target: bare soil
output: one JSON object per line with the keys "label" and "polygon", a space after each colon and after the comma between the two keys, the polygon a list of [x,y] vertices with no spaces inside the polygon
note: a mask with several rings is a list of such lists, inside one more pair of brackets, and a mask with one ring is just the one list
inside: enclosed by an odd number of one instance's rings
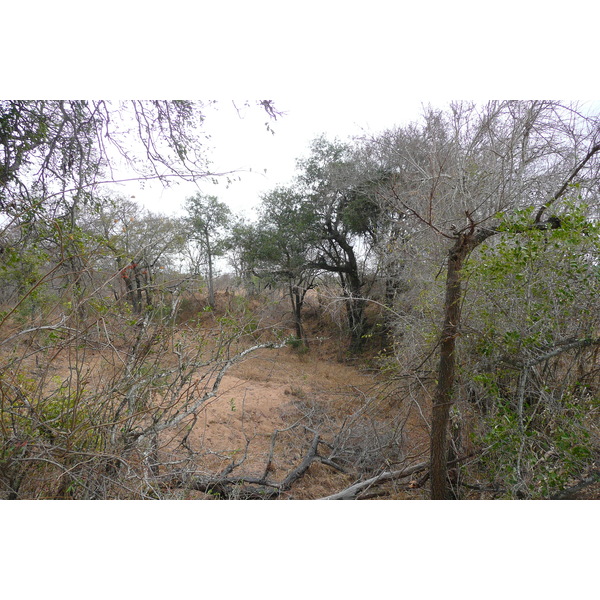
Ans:
{"label": "bare soil", "polygon": [[[325,439],[331,439],[347,419],[368,405],[371,416],[376,411],[383,411],[382,420],[390,406],[378,406],[376,399],[376,376],[354,365],[341,364],[335,359],[336,349],[323,344],[306,354],[300,354],[289,348],[260,350],[238,365],[223,379],[218,396],[199,411],[198,419],[189,438],[191,447],[208,449],[204,466],[208,473],[224,469],[233,458],[248,456],[238,470],[248,476],[260,476],[269,464],[274,432],[278,434],[269,470],[269,478],[274,481],[282,481],[290,471],[301,463],[310,445],[312,435],[300,426],[291,430],[294,425],[305,423],[323,432]],[[345,488],[356,481],[356,474],[345,474],[315,461],[306,474],[285,497],[297,499],[313,499],[323,497]],[[427,433],[420,417],[414,411],[409,417],[407,444],[412,446],[423,445]],[[203,498],[208,496],[198,492],[187,492],[185,498]]]}
{"label": "bare soil", "polygon": [[[217,395],[174,429],[165,430],[159,437],[158,462],[166,465],[182,459],[182,439],[193,457],[196,474],[212,477],[224,472],[239,478],[268,476],[270,482],[280,482],[303,462],[317,431],[323,442],[318,455],[324,456],[333,445],[342,449],[338,463],[340,470],[316,460],[290,489],[281,494],[282,499],[316,499],[335,493],[384,469],[394,470],[423,460],[428,446],[428,434],[424,416],[428,411],[382,393],[376,361],[365,356],[352,358],[346,355],[347,341],[328,315],[324,314],[316,304],[307,308],[306,328],[311,341],[310,350],[287,347],[257,350],[230,369],[221,382]],[[119,366],[119,349],[83,346],[65,340],[61,348],[38,364],[39,352],[29,352],[40,347],[37,340],[23,336],[18,339],[20,358],[18,370],[35,386],[44,386],[45,397],[74,375],[74,368],[78,368],[77,380],[90,389],[103,389],[114,365]],[[189,302],[182,313],[177,336],[194,341],[194,331],[201,332],[204,342],[218,336],[212,329],[220,316],[235,312],[236,319],[253,318],[259,334],[276,328],[291,329],[289,310],[285,302],[260,303],[252,300],[240,308],[235,297],[221,294],[221,311],[205,313],[201,302]],[[40,490],[34,484],[22,486],[30,492],[29,497],[53,497],[62,473],[49,468],[39,479]],[[166,484],[161,497],[177,499],[197,499],[214,498],[214,494],[196,491],[185,486]],[[425,491],[420,485],[407,490],[406,480],[401,488],[395,489],[392,483],[384,486],[387,498],[423,498]],[[174,353],[167,353],[159,358],[165,366],[176,360]],[[2,351],[7,362],[11,350],[7,345]],[[400,434],[392,439],[389,432]],[[118,332],[116,325],[110,333]]]}

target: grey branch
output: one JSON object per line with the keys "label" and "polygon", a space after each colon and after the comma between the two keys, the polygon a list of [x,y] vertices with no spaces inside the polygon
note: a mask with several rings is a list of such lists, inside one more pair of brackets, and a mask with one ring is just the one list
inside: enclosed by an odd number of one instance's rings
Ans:
{"label": "grey branch", "polygon": [[387,481],[399,479],[406,477],[429,467],[429,461],[425,461],[404,469],[397,471],[387,471],[380,474],[367,480],[359,482],[335,494],[320,499],[322,500],[347,500],[354,499],[362,491],[374,485]]}

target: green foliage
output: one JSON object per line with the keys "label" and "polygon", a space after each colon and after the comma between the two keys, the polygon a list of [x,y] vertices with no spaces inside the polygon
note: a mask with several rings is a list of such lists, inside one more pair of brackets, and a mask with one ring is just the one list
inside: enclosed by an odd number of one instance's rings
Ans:
{"label": "green foliage", "polygon": [[510,497],[545,498],[565,488],[579,477],[591,463],[597,451],[586,426],[591,414],[600,407],[600,400],[582,399],[567,393],[558,401],[547,405],[545,399],[527,408],[526,423],[524,430],[513,405],[506,401],[499,401],[493,413],[485,417],[483,434],[474,437],[475,443],[486,449],[479,465],[492,481],[506,487],[506,495]]}
{"label": "green foliage", "polygon": [[[586,425],[597,407],[590,406],[588,395],[579,393],[581,380],[591,368],[586,359],[585,345],[577,346],[577,340],[583,341],[597,337],[600,325],[597,303],[600,292],[598,269],[600,254],[598,226],[589,222],[587,207],[577,202],[566,203],[560,217],[561,227],[553,229],[530,228],[532,210],[517,211],[503,226],[506,233],[493,239],[472,255],[464,271],[468,286],[468,315],[462,347],[462,379],[470,386],[470,392],[487,411],[483,416],[483,431],[476,442],[487,449],[482,464],[493,480],[505,484],[512,493],[524,494],[528,497],[547,497],[581,474],[593,458],[593,445]],[[576,343],[572,352],[560,350],[570,342]]]}
{"label": "green foliage", "polygon": [[73,389],[69,381],[58,378],[53,382],[56,388],[53,392],[40,395],[43,391],[37,380],[21,373],[12,374],[5,373],[0,376],[0,390],[4,399],[0,411],[0,419],[4,433],[10,432],[10,437],[28,443],[35,443],[39,440],[67,445],[75,451],[94,451],[101,448],[103,441],[100,429],[94,426],[96,418],[93,409],[93,404],[89,404],[87,398],[91,396],[91,392],[83,387]]}
{"label": "green foliage", "polygon": [[309,348],[304,340],[295,337],[291,337],[287,339],[287,344],[299,355],[304,355],[309,352]]}
{"label": "green foliage", "polygon": [[343,207],[341,217],[343,221],[352,233],[364,235],[365,234],[374,232],[377,228],[381,210],[374,194],[370,196],[368,188],[364,188],[357,191],[353,190],[349,193],[347,204]]}
{"label": "green foliage", "polygon": [[216,319],[221,329],[220,335],[223,340],[235,340],[242,336],[257,334],[259,327],[259,321],[255,313],[252,309],[248,299],[237,295],[233,299],[230,306],[224,315]]}
{"label": "green foliage", "polygon": [[227,228],[231,218],[231,212],[228,206],[224,203],[218,200],[217,196],[206,196],[198,193],[193,196],[187,198],[185,204],[185,208],[188,214],[186,220],[192,231],[197,237],[198,241],[203,242],[206,235],[211,235],[220,229]]}
{"label": "green foliage", "polygon": [[8,299],[14,309],[13,313],[21,324],[29,320],[37,313],[54,300],[54,296],[49,289],[48,282],[44,280],[45,273],[49,270],[49,255],[43,247],[35,242],[26,247],[14,248],[6,248],[0,259],[0,284],[4,289],[4,294],[10,294],[9,298],[4,298],[5,303]]}
{"label": "green foliage", "polygon": [[600,252],[596,226],[581,218],[581,211],[560,218],[566,228],[546,230],[531,229],[518,233],[507,233],[495,239],[493,244],[483,246],[471,258],[463,272],[469,284],[469,300],[475,305],[471,313],[477,322],[478,342],[483,353],[490,355],[492,340],[503,339],[504,351],[511,353],[547,346],[569,335],[585,336],[593,331],[595,299],[600,292],[597,264]]}
{"label": "green foliage", "polygon": [[318,242],[320,235],[319,225],[313,208],[297,190],[280,187],[263,196],[260,208],[260,219],[254,231],[251,242],[246,249],[246,259],[252,269],[271,273],[275,279],[302,281],[309,271],[308,263],[312,260],[315,246]]}

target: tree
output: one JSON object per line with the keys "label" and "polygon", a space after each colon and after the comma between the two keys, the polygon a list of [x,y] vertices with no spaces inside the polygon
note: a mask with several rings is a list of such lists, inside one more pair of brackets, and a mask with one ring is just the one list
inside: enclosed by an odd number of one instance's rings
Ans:
{"label": "tree", "polygon": [[263,196],[261,205],[259,209],[260,215],[252,241],[246,251],[246,258],[251,265],[254,273],[261,277],[268,277],[286,283],[294,320],[296,338],[304,345],[309,346],[303,327],[302,310],[307,292],[312,289],[319,271],[310,263],[314,262],[319,235],[315,227],[315,215],[310,206],[299,192],[292,188],[279,187]]}
{"label": "tree", "polygon": [[226,242],[226,249],[228,257],[228,264],[233,268],[235,277],[239,282],[246,281],[251,277],[251,267],[249,263],[249,252],[253,246],[255,234],[255,226],[242,217],[236,216],[232,219],[231,227]]}
{"label": "tree", "polygon": [[545,101],[519,102],[489,102],[481,108],[471,104],[453,104],[447,112],[428,109],[421,125],[413,125],[389,133],[374,142],[383,146],[395,162],[395,176],[384,207],[411,217],[414,239],[420,233],[437,242],[446,240],[449,245],[445,252],[446,273],[442,325],[439,341],[439,361],[431,424],[431,498],[447,498],[448,428],[451,407],[455,400],[457,340],[462,333],[463,271],[467,258],[485,241],[506,231],[501,226],[501,218],[529,208],[528,218],[511,231],[550,230],[561,227],[561,221],[554,214],[572,185],[576,183],[583,198],[594,200],[593,191],[598,175],[598,117],[582,115],[577,106]]}
{"label": "tree", "polygon": [[185,208],[187,215],[186,220],[189,230],[189,241],[195,245],[198,251],[197,257],[192,267],[195,273],[201,265],[205,265],[209,297],[209,306],[215,307],[214,282],[214,263],[216,258],[223,255],[227,246],[227,234],[231,221],[231,212],[227,205],[214,196],[206,196],[199,193],[186,199]]}
{"label": "tree", "polygon": [[106,264],[100,259],[105,253],[96,252],[96,259],[101,267],[117,273],[115,295],[118,299],[122,295],[117,291],[122,285],[125,289],[124,295],[135,314],[141,314],[144,308],[151,309],[155,306],[154,293],[157,289],[157,275],[159,270],[171,265],[177,255],[181,253],[185,245],[185,234],[184,225],[177,219],[145,210],[129,199],[118,197],[108,198],[96,211],[89,214],[82,225],[83,229],[93,235],[100,247],[108,251],[111,258],[111,263]]}
{"label": "tree", "polygon": [[346,306],[352,351],[358,351],[363,343],[365,298],[368,293],[365,277],[376,238],[379,207],[373,200],[373,181],[378,178],[366,165],[355,158],[348,145],[319,138],[311,144],[311,154],[306,158],[298,161],[299,174],[297,178],[298,188],[305,198],[316,218],[315,226],[318,232],[317,256],[310,266],[316,269],[336,273],[339,277]]}

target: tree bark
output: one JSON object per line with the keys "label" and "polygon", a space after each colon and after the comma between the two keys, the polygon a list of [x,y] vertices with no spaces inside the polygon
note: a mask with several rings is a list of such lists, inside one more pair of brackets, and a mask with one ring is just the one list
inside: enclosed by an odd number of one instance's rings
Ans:
{"label": "tree bark", "polygon": [[210,243],[210,239],[207,230],[205,236],[205,243],[207,251],[208,267],[208,292],[209,296],[208,301],[210,307],[214,309],[215,307],[215,300],[213,278],[213,260],[212,251]]}
{"label": "tree bark", "polygon": [[455,363],[456,339],[460,332],[461,301],[462,297],[461,272],[466,258],[476,244],[474,236],[470,234],[461,234],[449,252],[448,259],[444,308],[444,319],[440,345],[440,355],[437,385],[433,403],[430,453],[431,451],[431,499],[448,499],[447,475],[448,449],[448,426],[451,406],[454,401]]}
{"label": "tree bark", "polygon": [[295,330],[297,339],[300,340],[305,347],[309,346],[304,330],[302,319],[302,312],[304,297],[304,293],[298,288],[300,287],[293,285],[290,281],[289,286],[289,293],[294,319]]}

